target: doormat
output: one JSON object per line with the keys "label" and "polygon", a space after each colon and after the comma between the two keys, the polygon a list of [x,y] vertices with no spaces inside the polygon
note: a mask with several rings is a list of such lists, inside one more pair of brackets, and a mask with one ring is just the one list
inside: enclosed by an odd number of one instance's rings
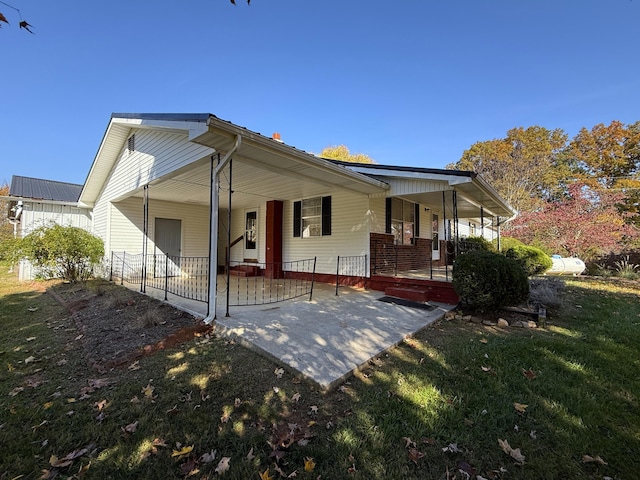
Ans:
{"label": "doormat", "polygon": [[419,309],[429,311],[433,311],[436,307],[427,303],[422,303],[404,299],[395,297],[387,296],[382,297],[377,300],[387,303]]}

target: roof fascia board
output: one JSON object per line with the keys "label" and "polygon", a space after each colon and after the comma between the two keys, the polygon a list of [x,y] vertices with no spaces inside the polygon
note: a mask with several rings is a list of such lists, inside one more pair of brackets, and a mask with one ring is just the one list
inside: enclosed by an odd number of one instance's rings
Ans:
{"label": "roof fascia board", "polygon": [[187,115],[182,118],[173,119],[161,117],[157,119],[141,117],[142,118],[135,118],[126,116],[122,117],[112,116],[112,121],[117,124],[128,125],[132,127],[155,129],[162,129],[174,131],[184,131],[188,132],[189,140],[193,140],[208,131],[207,124],[199,120],[200,116],[194,114],[194,120],[189,120]]}
{"label": "roof fascia board", "polygon": [[497,202],[495,203],[501,204],[505,210],[511,212],[510,218],[517,216],[517,211],[513,209],[499,193],[488,183],[480,176],[476,176],[474,179],[474,184],[486,194],[492,198]]}
{"label": "roof fascia board", "polygon": [[5,196],[0,196],[0,200],[7,201],[19,201],[33,203],[37,203],[57,205],[65,205],[70,206],[79,207],[79,202],[69,202],[65,201],[53,200],[37,199],[29,197]]}
{"label": "roof fascia board", "polygon": [[401,170],[395,169],[392,167],[379,168],[373,169],[365,167],[353,166],[346,166],[346,168],[369,176],[378,177],[385,177],[403,178],[421,180],[426,180],[445,181],[452,185],[454,185],[471,182],[472,180],[471,176],[465,176],[444,174],[420,171]]}

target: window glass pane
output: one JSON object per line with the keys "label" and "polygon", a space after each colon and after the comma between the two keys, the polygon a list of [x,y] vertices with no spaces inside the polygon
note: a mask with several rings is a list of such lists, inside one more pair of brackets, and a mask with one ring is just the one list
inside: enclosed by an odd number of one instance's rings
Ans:
{"label": "window glass pane", "polygon": [[403,222],[403,244],[408,245],[412,244],[413,242],[414,235],[413,234],[414,230],[414,226],[413,223],[409,223],[405,222],[404,224]]}
{"label": "window glass pane", "polygon": [[412,202],[404,201],[403,206],[403,215],[402,219],[405,221],[413,223],[414,222],[415,210],[414,203]]}
{"label": "window glass pane", "polygon": [[319,221],[320,217],[314,217],[310,218],[302,218],[302,237],[305,238],[317,236],[321,236],[321,225]]}
{"label": "window glass pane", "polygon": [[392,221],[391,226],[391,233],[393,234],[394,238],[394,243],[397,244],[402,244],[402,222]]}
{"label": "window glass pane", "polygon": [[317,197],[315,198],[302,200],[302,208],[301,206],[302,214],[302,237],[306,238],[310,237],[321,236],[322,231],[321,226],[321,216],[322,208],[321,197]]}
{"label": "window glass pane", "polygon": [[396,198],[392,198],[392,211],[391,215],[393,220],[402,220],[402,200]]}

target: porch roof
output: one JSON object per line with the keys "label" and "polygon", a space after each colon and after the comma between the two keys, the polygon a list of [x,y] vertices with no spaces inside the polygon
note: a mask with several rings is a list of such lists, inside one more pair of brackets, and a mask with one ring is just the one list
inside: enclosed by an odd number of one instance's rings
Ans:
{"label": "porch roof", "polygon": [[[287,186],[280,180],[280,188],[294,188],[299,196],[301,190],[300,185],[309,184],[323,185],[329,188],[339,187],[367,195],[385,192],[390,186],[382,180],[357,172],[270,138],[207,113],[193,114],[161,114],[113,113],[79,199],[82,204],[93,205],[119,156],[132,129],[154,129],[187,134],[189,141],[211,148],[213,154],[218,153],[223,155],[232,149],[238,135],[242,138],[241,146],[233,155],[234,160],[241,164],[255,183],[260,183],[260,190],[264,191],[265,177],[256,172],[256,167],[273,175],[285,177],[290,180]],[[209,162],[202,160],[191,165],[187,174],[184,168],[176,172],[171,180],[179,181],[187,177],[193,185],[209,186]],[[209,195],[206,189],[192,189],[190,203],[208,203]],[[170,181],[163,184],[167,189],[167,199],[175,195]],[[153,193],[162,198],[162,184],[157,183]],[[238,188],[238,194],[244,189]]]}
{"label": "porch roof", "polygon": [[361,173],[389,184],[390,188],[386,195],[402,197],[420,204],[438,206],[442,206],[442,192],[455,190],[457,194],[458,218],[479,218],[481,206],[486,217],[493,216],[505,218],[511,218],[517,213],[500,195],[497,191],[475,172],[469,171],[384,165],[378,164],[359,164],[332,160],[332,162],[343,166],[348,169]]}

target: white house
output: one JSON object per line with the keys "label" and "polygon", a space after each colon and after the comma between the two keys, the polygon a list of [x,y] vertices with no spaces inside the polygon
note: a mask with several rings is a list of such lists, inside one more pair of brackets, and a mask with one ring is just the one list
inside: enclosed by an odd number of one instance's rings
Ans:
{"label": "white house", "polygon": [[[500,223],[515,213],[492,187],[473,172],[367,164],[354,164],[323,159],[282,143],[277,136],[265,136],[208,114],[113,114],[79,197],[79,206],[93,212],[93,231],[105,240],[105,249],[113,266],[124,265],[138,253],[144,260],[136,268],[142,279],[164,277],[206,277],[210,317],[214,317],[219,285],[218,273],[234,270],[275,279],[296,268],[282,265],[314,258],[313,278],[327,281],[359,278],[373,288],[384,288],[381,276],[397,276],[398,271],[433,269],[447,264],[445,252],[459,235],[465,218],[483,225]],[[341,265],[339,259],[358,259],[357,267]],[[192,259],[207,259],[206,266]],[[310,272],[301,268],[298,277]],[[164,256],[167,262],[157,263]]]}

